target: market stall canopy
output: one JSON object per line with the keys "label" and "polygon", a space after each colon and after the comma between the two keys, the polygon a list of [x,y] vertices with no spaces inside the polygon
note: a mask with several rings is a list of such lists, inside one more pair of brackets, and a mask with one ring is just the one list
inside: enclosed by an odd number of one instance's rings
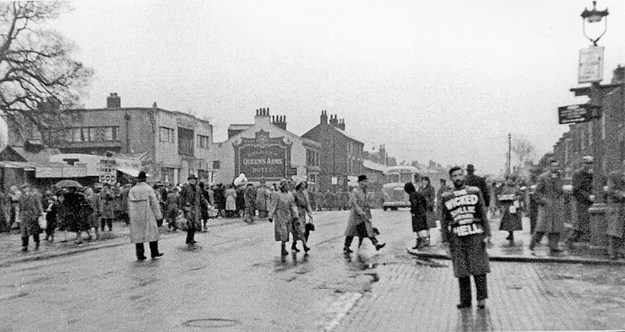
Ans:
{"label": "market stall canopy", "polygon": [[79,182],[72,180],[61,180],[55,184],[56,187],[61,188],[82,188],[82,186]]}
{"label": "market stall canopy", "polygon": [[118,171],[126,174],[132,177],[138,177],[140,171],[135,169],[129,168],[118,167],[117,169]]}

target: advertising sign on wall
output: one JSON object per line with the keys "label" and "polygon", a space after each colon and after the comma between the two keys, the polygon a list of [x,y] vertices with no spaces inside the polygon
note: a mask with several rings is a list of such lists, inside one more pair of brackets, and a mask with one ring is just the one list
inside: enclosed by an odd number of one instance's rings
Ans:
{"label": "advertising sign on wall", "polygon": [[286,148],[278,146],[270,146],[263,148],[256,146],[244,146],[240,148],[241,163],[240,168],[240,172],[246,174],[247,178],[266,178],[277,179],[285,177],[286,153]]}
{"label": "advertising sign on wall", "polygon": [[234,144],[235,156],[235,176],[241,173],[245,174],[249,181],[276,181],[287,177],[287,170],[291,167],[290,162],[291,154],[291,144],[284,143],[283,137],[270,138],[268,132],[261,130],[256,133],[256,138],[242,138],[240,143]]}

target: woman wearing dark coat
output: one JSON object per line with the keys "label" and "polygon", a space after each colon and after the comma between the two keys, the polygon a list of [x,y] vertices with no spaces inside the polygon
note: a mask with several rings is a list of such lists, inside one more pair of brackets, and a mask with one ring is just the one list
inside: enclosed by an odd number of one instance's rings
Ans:
{"label": "woman wearing dark coat", "polygon": [[215,207],[218,211],[219,215],[224,216],[226,203],[225,193],[225,189],[223,185],[220,183],[215,187],[214,192],[214,199]]}
{"label": "woman wearing dark coat", "polygon": [[90,226],[88,215],[91,215],[91,207],[82,193],[78,193],[76,188],[68,188],[69,192],[65,193],[63,202],[60,207],[61,208],[66,230],[77,233],[75,243],[78,244],[82,243],[82,238],[81,233],[84,231],[90,230],[91,224]]}
{"label": "woman wearing dark coat", "polygon": [[503,209],[503,216],[500,225],[500,230],[510,232],[506,239],[514,243],[514,236],[513,232],[522,230],[521,211],[518,201],[520,197],[519,189],[515,185],[514,181],[511,177],[507,177],[505,186],[497,197]]}
{"label": "woman wearing dark coat", "polygon": [[45,240],[50,242],[54,241],[54,232],[57,227],[57,223],[58,203],[56,196],[54,196],[52,192],[46,192],[46,196],[42,202],[42,206],[46,214],[47,227],[45,231],[46,235]]}
{"label": "woman wearing dark coat", "polygon": [[421,185],[418,191],[425,198],[427,203],[426,210],[426,214],[428,229],[436,227],[436,216],[434,206],[435,208],[435,203],[436,193],[434,187],[431,185],[429,177],[425,176],[421,180]]}
{"label": "woman wearing dark coat", "polygon": [[419,192],[417,192],[413,183],[407,182],[404,187],[404,191],[409,194],[412,222],[412,229],[417,235],[416,243],[413,249],[419,249],[426,246],[427,238],[424,234],[427,234],[428,227],[427,220],[427,199]]}

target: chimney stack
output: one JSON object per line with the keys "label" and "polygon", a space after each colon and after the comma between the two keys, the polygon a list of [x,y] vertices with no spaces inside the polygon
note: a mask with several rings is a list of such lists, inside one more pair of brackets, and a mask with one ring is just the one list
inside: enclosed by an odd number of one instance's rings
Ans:
{"label": "chimney stack", "polygon": [[620,65],[618,65],[618,66],[613,72],[612,84],[625,83],[625,67],[623,67]]}
{"label": "chimney stack", "polygon": [[322,110],[320,118],[320,123],[322,124],[326,124],[328,123],[328,119],[327,112],[326,110]]}
{"label": "chimney stack", "polygon": [[338,125],[337,115],[335,114],[336,115],[331,115],[330,118],[330,124],[335,127],[339,126]]}
{"label": "chimney stack", "polygon": [[341,130],[345,131],[345,124],[344,119],[340,119],[339,124],[338,122],[337,128],[341,129]]}
{"label": "chimney stack", "polygon": [[116,94],[118,93],[111,93],[110,96],[107,97],[107,108],[121,108],[121,98]]}
{"label": "chimney stack", "polygon": [[286,116],[272,116],[272,124],[284,130],[286,130],[287,125],[286,120]]}

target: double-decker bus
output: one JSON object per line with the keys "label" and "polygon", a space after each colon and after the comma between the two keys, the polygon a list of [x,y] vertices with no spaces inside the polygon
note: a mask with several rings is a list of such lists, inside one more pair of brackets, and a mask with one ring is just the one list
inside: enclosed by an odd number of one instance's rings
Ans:
{"label": "double-decker bus", "polygon": [[404,184],[411,181],[417,189],[418,187],[420,179],[419,169],[413,166],[392,166],[385,169],[383,173],[384,178],[384,182],[382,190],[383,192],[383,210],[386,211],[387,209],[396,210],[401,207],[410,207],[410,203],[408,198],[408,194],[404,191]]}

